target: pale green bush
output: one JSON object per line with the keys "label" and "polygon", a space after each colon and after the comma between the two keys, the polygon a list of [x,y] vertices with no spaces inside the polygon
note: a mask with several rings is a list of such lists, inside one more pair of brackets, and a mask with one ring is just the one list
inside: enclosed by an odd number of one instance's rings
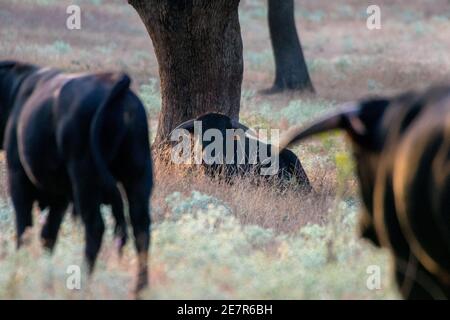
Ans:
{"label": "pale green bush", "polygon": [[[243,225],[238,221],[229,207],[219,199],[195,191],[188,195],[173,193],[165,199],[170,210],[169,218],[153,225],[151,256],[151,288],[143,294],[143,298],[178,298],[201,299],[215,298],[252,299],[362,299],[399,298],[391,280],[391,273],[386,253],[377,250],[357,238],[355,231],[357,206],[342,202],[335,208],[334,219],[324,225],[308,224],[292,235],[278,234],[271,230],[252,225]],[[9,241],[0,253],[0,298],[88,298],[93,299],[114,298],[119,299],[128,298],[132,283],[133,270],[130,266],[122,267],[117,257],[113,254],[112,227],[109,210],[104,210],[108,230],[94,276],[89,283],[84,275],[82,282],[82,291],[71,291],[65,287],[67,265],[82,265],[83,233],[80,224],[66,218],[64,222],[54,256],[50,257],[41,252],[36,229],[33,234],[33,241],[25,248],[16,253],[12,242],[13,232],[12,209],[2,203],[0,213],[0,225],[2,238]],[[379,265],[382,271],[382,289],[373,291],[366,288],[367,268],[371,265]],[[129,244],[125,249],[123,262],[134,260],[134,251]]]}
{"label": "pale green bush", "polygon": [[148,84],[144,84],[140,86],[139,96],[147,110],[151,115],[157,114],[160,110],[161,106],[161,96],[158,87],[158,82],[155,78],[150,78]]}
{"label": "pale green bush", "polygon": [[[154,227],[153,257],[152,265],[164,265],[168,278],[162,286],[155,284],[154,290],[148,293],[150,298],[302,298],[393,298],[397,296],[391,285],[386,256],[357,239],[354,232],[356,221],[355,207],[342,203],[337,209],[341,218],[337,225],[308,225],[300,229],[296,235],[278,234],[258,226],[244,226],[239,223],[220,200],[194,191],[191,196],[186,197],[176,192],[166,199],[171,205],[172,215],[179,219],[169,219]],[[379,291],[371,291],[365,287],[367,265],[378,264],[385,270],[383,281],[385,287]]]}

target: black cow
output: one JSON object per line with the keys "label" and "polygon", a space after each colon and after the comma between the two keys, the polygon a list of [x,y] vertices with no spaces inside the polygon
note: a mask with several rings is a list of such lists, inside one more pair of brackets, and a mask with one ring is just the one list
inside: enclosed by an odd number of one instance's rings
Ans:
{"label": "black cow", "polygon": [[138,291],[147,285],[147,259],[150,235],[149,197],[152,189],[152,168],[146,112],[142,104],[129,88],[130,80],[127,75],[114,73],[82,74],[66,74],[56,70],[13,61],[2,61],[0,65],[0,134],[6,154],[10,192],[16,215],[17,239],[18,248],[22,243],[25,229],[32,226],[32,206],[36,201],[41,209],[48,208],[49,213],[40,235],[44,246],[52,252],[63,216],[69,203],[73,202],[75,211],[80,215],[85,227],[85,257],[91,274],[99,251],[105,227],[99,208],[101,203],[110,204],[117,224],[115,233],[121,238],[121,248],[126,242],[126,223],[124,218],[122,198],[117,183],[123,186],[129,205],[129,212],[139,259]]}
{"label": "black cow", "polygon": [[395,258],[396,280],[404,297],[410,299],[450,299],[450,86],[432,87],[424,92],[411,92],[392,98],[371,99],[356,104],[305,129],[295,129],[282,140],[281,148],[298,142],[312,135],[336,129],[347,131],[353,144],[361,192],[365,208],[361,223],[362,235],[372,240],[376,245],[389,248]]}
{"label": "black cow", "polygon": [[[195,119],[189,120],[177,126],[172,132],[170,136],[175,140],[174,131],[183,129],[187,130],[190,134],[194,134],[194,122],[201,123],[201,132],[196,133],[202,136],[197,138],[201,138],[201,147],[204,152],[214,141],[215,137],[205,137],[204,134],[211,129],[217,129],[222,141],[222,146],[221,151],[213,150],[211,162],[206,163],[202,162],[205,167],[208,174],[212,175],[223,174],[228,181],[234,176],[255,173],[262,174],[262,170],[267,169],[270,167],[277,168],[276,164],[270,162],[270,157],[272,153],[271,145],[258,140],[256,137],[247,135],[253,133],[250,129],[244,125],[222,114],[214,113],[207,113]],[[266,177],[275,176],[285,181],[295,179],[298,185],[305,191],[311,191],[312,189],[308,178],[302,166],[300,161],[292,151],[285,149],[279,154],[278,163],[278,170],[272,174],[265,174]],[[227,149],[227,136],[233,141],[232,147]],[[228,153],[232,149],[233,155]],[[233,161],[230,163],[231,156]]]}

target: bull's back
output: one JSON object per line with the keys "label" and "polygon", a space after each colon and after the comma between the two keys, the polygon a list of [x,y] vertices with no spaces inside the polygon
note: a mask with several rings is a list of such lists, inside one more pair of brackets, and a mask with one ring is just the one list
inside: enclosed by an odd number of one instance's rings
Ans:
{"label": "bull's back", "polygon": [[90,125],[94,114],[103,97],[93,89],[95,85],[88,75],[68,74],[55,74],[42,81],[38,81],[32,93],[26,100],[18,113],[16,129],[18,151],[21,163],[31,181],[39,188],[48,192],[58,194],[70,192],[71,188],[66,168],[67,160],[76,156],[80,157],[89,153],[89,139]]}
{"label": "bull's back", "polygon": [[68,184],[65,178],[62,160],[57,150],[53,112],[53,107],[57,96],[57,92],[61,89],[62,84],[59,80],[59,75],[50,71],[49,74],[43,74],[43,79],[36,82],[33,92],[23,103],[20,107],[16,116],[13,130],[17,140],[17,148],[18,154],[21,164],[30,180],[38,187],[44,188],[59,193],[66,189]]}

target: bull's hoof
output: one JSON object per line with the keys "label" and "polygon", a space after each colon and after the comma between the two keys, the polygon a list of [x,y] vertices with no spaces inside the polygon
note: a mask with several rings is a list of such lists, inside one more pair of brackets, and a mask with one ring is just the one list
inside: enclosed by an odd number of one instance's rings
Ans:
{"label": "bull's hoof", "polygon": [[31,232],[29,226],[23,233],[22,235],[17,238],[16,243],[16,248],[19,249],[24,246],[28,246],[30,245],[32,241],[32,237]]}
{"label": "bull's hoof", "polygon": [[123,249],[123,248],[126,244],[128,239],[128,235],[126,231],[126,229],[119,225],[116,225],[114,235],[115,233],[115,242],[116,248],[120,259],[122,257]]}
{"label": "bull's hoof", "polygon": [[56,241],[53,239],[49,239],[41,238],[41,244],[45,250],[46,251],[51,254],[52,253],[53,253],[54,248]]}
{"label": "bull's hoof", "polygon": [[127,238],[125,237],[119,237],[115,239],[115,244],[116,248],[119,258],[122,258],[123,254],[123,249],[127,241]]}
{"label": "bull's hoof", "polygon": [[141,292],[148,288],[149,284],[148,278],[147,271],[143,272],[141,272],[139,273],[134,293],[137,299],[138,299]]}

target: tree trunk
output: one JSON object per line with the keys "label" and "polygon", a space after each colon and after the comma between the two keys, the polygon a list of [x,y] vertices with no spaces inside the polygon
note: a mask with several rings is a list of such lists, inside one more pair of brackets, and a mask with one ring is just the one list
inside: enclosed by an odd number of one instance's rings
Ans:
{"label": "tree trunk", "polygon": [[294,0],[268,0],[269,8],[269,26],[272,45],[274,54],[276,69],[276,77],[272,89],[267,90],[266,93],[272,93],[287,90],[306,90],[314,92],[314,88],[310,78],[295,24],[294,5]]}
{"label": "tree trunk", "polygon": [[240,98],[243,74],[242,41],[238,13],[239,0],[129,0],[142,19],[152,40],[159,66],[161,85],[162,105],[157,133],[155,141],[155,145],[165,142],[173,129],[182,122],[196,117],[207,112],[220,112],[234,119],[239,119]]}

